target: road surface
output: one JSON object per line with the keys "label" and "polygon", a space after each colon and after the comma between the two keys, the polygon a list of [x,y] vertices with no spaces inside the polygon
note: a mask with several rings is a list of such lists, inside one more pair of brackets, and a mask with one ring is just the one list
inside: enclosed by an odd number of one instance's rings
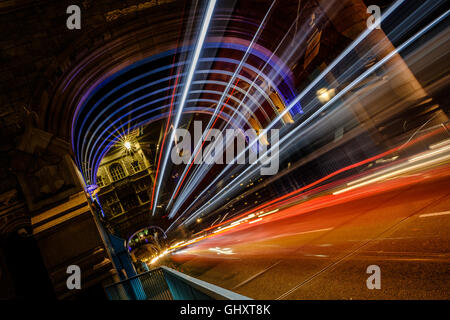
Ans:
{"label": "road surface", "polygon": [[[337,195],[325,195],[284,209],[267,219],[206,239],[182,249],[159,262],[190,275],[255,299],[449,299],[450,271],[450,170],[448,166],[423,173],[413,174],[380,183],[372,187]],[[366,281],[370,275],[366,271],[369,265],[380,266],[381,289],[368,289]]]}

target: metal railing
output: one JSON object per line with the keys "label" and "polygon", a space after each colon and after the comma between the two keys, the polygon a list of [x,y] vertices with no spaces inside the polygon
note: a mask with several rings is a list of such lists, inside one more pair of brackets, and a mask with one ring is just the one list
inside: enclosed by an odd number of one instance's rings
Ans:
{"label": "metal railing", "polygon": [[170,268],[163,266],[140,274],[123,281],[105,287],[106,294],[110,300],[249,300],[249,298],[201,280],[186,275]]}

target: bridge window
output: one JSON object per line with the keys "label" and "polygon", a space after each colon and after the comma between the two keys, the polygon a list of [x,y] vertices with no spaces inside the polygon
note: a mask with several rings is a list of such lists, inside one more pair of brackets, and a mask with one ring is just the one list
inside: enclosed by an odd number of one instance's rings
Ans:
{"label": "bridge window", "polygon": [[111,206],[110,207],[110,208],[114,216],[115,215],[120,214],[122,211],[122,209],[119,203]]}
{"label": "bridge window", "polygon": [[97,176],[97,186],[100,187],[104,186],[104,182],[103,177],[99,176]]}
{"label": "bridge window", "polygon": [[118,201],[117,197],[114,193],[110,195],[105,197],[105,201],[107,205],[111,205]]}
{"label": "bridge window", "polygon": [[136,173],[137,172],[141,170],[139,161],[133,161],[131,164],[134,172]]}
{"label": "bridge window", "polygon": [[148,202],[150,200],[147,192],[145,190],[144,192],[140,192],[138,195],[141,202],[144,203]]}
{"label": "bridge window", "polygon": [[134,195],[132,195],[128,197],[124,199],[123,199],[122,203],[124,207],[124,210],[129,210],[138,206],[139,206],[139,202],[136,196]]}
{"label": "bridge window", "polygon": [[116,181],[124,178],[125,177],[125,173],[123,168],[120,164],[116,163],[114,164],[112,164],[109,169],[113,180]]}

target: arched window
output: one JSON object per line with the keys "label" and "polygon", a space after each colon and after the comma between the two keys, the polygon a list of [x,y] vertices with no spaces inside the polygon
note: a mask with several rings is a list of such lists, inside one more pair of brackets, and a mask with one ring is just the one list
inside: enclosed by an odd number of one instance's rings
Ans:
{"label": "arched window", "polygon": [[125,173],[122,166],[120,164],[116,163],[113,163],[109,168],[111,175],[112,179],[115,181],[122,179],[125,177]]}
{"label": "arched window", "polygon": [[99,187],[103,187],[104,185],[104,181],[102,176],[97,176],[97,186]]}
{"label": "arched window", "polygon": [[139,161],[134,161],[132,162],[131,163],[132,167],[134,172],[137,173],[139,170],[140,172],[141,167],[140,169],[140,165]]}

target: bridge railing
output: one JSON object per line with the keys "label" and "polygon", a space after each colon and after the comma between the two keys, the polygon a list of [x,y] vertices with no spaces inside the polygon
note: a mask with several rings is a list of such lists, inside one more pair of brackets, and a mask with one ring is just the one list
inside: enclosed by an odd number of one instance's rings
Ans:
{"label": "bridge railing", "polygon": [[160,267],[105,287],[106,294],[110,300],[249,300],[249,298],[228,290],[198,279],[189,276],[167,267]]}

